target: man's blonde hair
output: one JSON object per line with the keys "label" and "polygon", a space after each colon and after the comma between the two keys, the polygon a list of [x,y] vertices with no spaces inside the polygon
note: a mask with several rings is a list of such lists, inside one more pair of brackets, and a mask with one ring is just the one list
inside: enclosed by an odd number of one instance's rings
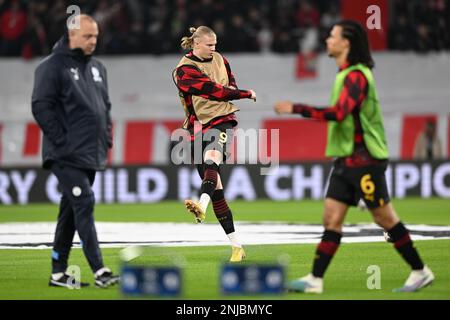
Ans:
{"label": "man's blonde hair", "polygon": [[192,35],[189,37],[186,36],[181,39],[181,47],[184,49],[192,49],[194,45],[194,39],[199,38],[205,35],[215,35],[215,32],[210,28],[206,26],[201,26],[197,28],[193,27],[190,27],[189,30]]}

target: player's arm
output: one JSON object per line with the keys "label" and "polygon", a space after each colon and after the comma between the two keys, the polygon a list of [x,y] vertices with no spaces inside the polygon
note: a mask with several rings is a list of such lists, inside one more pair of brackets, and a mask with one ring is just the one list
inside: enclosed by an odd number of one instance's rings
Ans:
{"label": "player's arm", "polygon": [[278,102],[274,109],[279,113],[293,113],[300,114],[305,117],[319,120],[330,121],[343,121],[347,115],[352,113],[355,108],[365,99],[367,90],[367,81],[361,72],[355,71],[348,74],[345,80],[343,89],[336,104],[332,106],[321,108],[299,103],[295,104],[288,102]]}
{"label": "player's arm", "polygon": [[35,73],[34,86],[32,96],[32,112],[35,119],[41,128],[45,136],[56,146],[62,145],[66,143],[66,136],[65,131],[61,123],[58,119],[55,109],[59,107],[58,100],[57,101],[60,90],[60,82],[58,78],[58,71],[56,66],[49,64],[42,64],[36,69]]}
{"label": "player's arm", "polygon": [[204,74],[196,67],[188,65],[185,65],[180,67],[176,70],[175,79],[177,86],[181,92],[202,97],[207,99],[219,101],[227,101],[241,99],[257,97],[252,90],[241,90],[223,86],[210,80],[210,78]]}
{"label": "player's arm", "polygon": [[238,87],[233,73],[232,73],[230,65],[228,61],[225,57],[222,56],[227,72],[229,80],[229,85],[231,88],[238,89]]}
{"label": "player's arm", "polygon": [[111,112],[111,107],[112,105],[109,97],[109,93],[107,76],[107,72],[106,68],[103,67],[105,76],[105,85],[106,89],[105,102],[107,108],[106,113],[107,126],[108,142],[108,147],[112,149],[113,143],[112,125]]}

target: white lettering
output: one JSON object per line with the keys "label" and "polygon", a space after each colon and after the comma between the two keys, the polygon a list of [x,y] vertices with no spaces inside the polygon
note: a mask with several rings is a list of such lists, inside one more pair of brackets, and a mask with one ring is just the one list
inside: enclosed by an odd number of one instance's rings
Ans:
{"label": "white lettering", "polygon": [[[244,163],[252,164],[256,164],[258,160],[258,141],[257,130],[253,129],[249,129],[245,130],[240,128],[235,130],[234,134],[235,138],[235,142],[237,146],[237,154],[236,156],[237,164],[246,164]],[[230,156],[226,163],[232,164],[233,160]]]}
{"label": "white lettering", "polygon": [[181,315],[194,315],[198,314],[198,315],[202,314],[205,317],[207,317],[210,311],[211,307],[193,307],[187,306],[184,304],[183,303],[183,307],[177,307],[177,309],[176,314]]}
{"label": "white lettering", "polygon": [[375,5],[371,5],[367,8],[366,12],[367,14],[371,14],[372,15],[368,17],[366,21],[366,25],[369,30],[371,30],[375,29],[380,30],[381,28],[381,10],[379,6]]}
{"label": "white lettering", "polygon": [[270,157],[268,156],[269,150],[266,148],[269,144],[267,140],[268,135],[266,129],[260,129],[259,132],[259,160],[261,164],[265,165],[270,164],[269,168],[263,167],[260,170],[261,175],[267,175],[274,171],[272,169],[279,166],[279,129],[270,129]]}
{"label": "white lettering", "polygon": [[56,204],[60,202],[61,198],[61,194],[58,190],[58,181],[56,177],[52,174],[50,174],[46,182],[46,193],[48,198],[51,202]]}
{"label": "white lettering", "polygon": [[247,170],[245,167],[238,166],[233,169],[230,175],[227,187],[225,189],[226,199],[233,200],[237,198],[238,196],[242,196],[245,200],[252,200],[256,199],[256,195],[251,179]]}
{"label": "white lettering", "polygon": [[115,177],[114,172],[112,169],[108,169],[104,172],[103,176],[104,180],[103,179],[104,195],[104,202],[107,203],[113,203],[115,199]]}
{"label": "white lettering", "polygon": [[119,169],[118,172],[117,182],[118,194],[118,199],[119,203],[133,203],[137,202],[137,197],[135,192],[130,192],[128,186],[129,179],[128,176],[128,171],[125,169]]}
{"label": "white lettering", "polygon": [[432,172],[430,164],[423,164],[421,168],[421,197],[426,198],[427,198],[431,197],[432,193],[432,183],[431,172]]}
{"label": "white lettering", "polygon": [[267,305],[265,309],[266,314],[272,314],[272,311],[269,311],[269,307],[272,308],[272,305]]}
{"label": "white lettering", "polygon": [[446,186],[445,183],[445,177],[450,174],[450,164],[446,163],[441,165],[436,169],[433,180],[433,183],[436,194],[441,197],[450,197],[450,186]]}
{"label": "white lettering", "polygon": [[12,171],[11,174],[11,179],[14,185],[17,192],[18,198],[18,203],[21,204],[28,204],[29,192],[36,178],[36,172],[34,171],[27,171],[23,180],[19,171]]}
{"label": "white lettering", "polygon": [[171,142],[177,142],[173,147],[171,151],[171,159],[172,163],[176,165],[185,164],[191,164],[191,146],[190,137],[186,130],[182,129],[175,129],[171,135]]}
{"label": "white lettering", "polygon": [[66,22],[67,29],[69,30],[80,29],[80,20],[81,8],[76,5],[69,5],[71,6],[67,7],[66,12],[67,14],[74,13],[70,16],[69,16]]}
{"label": "white lettering", "polygon": [[[166,175],[158,169],[147,168],[138,170],[137,177],[137,186],[138,194],[140,201],[145,202],[156,202],[162,200],[166,196],[168,189],[168,183]],[[149,184],[153,181],[155,186],[151,192],[149,189]]]}
{"label": "white lettering", "polygon": [[2,203],[8,205],[12,204],[12,200],[9,194],[8,193],[8,189],[10,185],[10,182],[9,177],[6,173],[0,172],[0,199]]}
{"label": "white lettering", "polygon": [[420,178],[418,167],[412,164],[399,164],[395,169],[396,173],[395,180],[396,197],[401,198],[405,197],[407,188],[408,190],[418,185]]}
{"label": "white lettering", "polygon": [[281,189],[278,184],[280,179],[285,178],[289,178],[291,175],[291,166],[283,165],[273,170],[273,171],[277,173],[270,173],[265,180],[265,189],[267,194],[270,199],[275,200],[287,200],[292,199],[292,191],[289,189]]}
{"label": "white lettering", "polygon": [[178,172],[178,199],[181,200],[196,198],[198,198],[198,190],[200,189],[202,181],[196,169],[192,170],[188,168],[181,168]]}
{"label": "white lettering", "polygon": [[81,270],[79,266],[77,265],[71,265],[67,268],[66,273],[68,275],[69,275],[68,283],[70,284],[69,289],[80,289],[81,287]]}
{"label": "white lettering", "polygon": [[293,194],[295,199],[303,199],[305,196],[305,190],[310,188],[311,192],[311,197],[314,199],[321,199],[322,195],[323,167],[318,165],[314,165],[311,169],[311,174],[309,177],[305,176],[304,167],[300,166],[295,166],[293,174]]}
{"label": "white lettering", "polygon": [[366,283],[369,290],[377,289],[381,289],[381,270],[379,266],[375,265],[369,265],[366,271],[367,274],[372,274],[368,278]]}

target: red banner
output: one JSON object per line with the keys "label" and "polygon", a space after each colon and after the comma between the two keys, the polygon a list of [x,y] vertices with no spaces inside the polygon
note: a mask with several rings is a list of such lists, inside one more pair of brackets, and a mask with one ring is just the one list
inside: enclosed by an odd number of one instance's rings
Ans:
{"label": "red banner", "polygon": [[[325,160],[325,150],[327,139],[327,126],[326,122],[313,121],[302,119],[266,119],[263,123],[263,129],[279,129],[279,159],[284,162],[306,160]],[[271,143],[270,139],[268,139],[268,154],[271,155],[271,151],[270,149]]]}
{"label": "red banner", "polygon": [[23,148],[23,156],[36,156],[39,154],[40,150],[41,132],[39,127],[37,123],[32,122],[28,122],[26,127],[25,142]]}
{"label": "red banner", "polygon": [[368,33],[371,50],[385,50],[387,47],[389,9],[388,0],[341,0],[341,13],[343,18],[358,21],[365,29]]}

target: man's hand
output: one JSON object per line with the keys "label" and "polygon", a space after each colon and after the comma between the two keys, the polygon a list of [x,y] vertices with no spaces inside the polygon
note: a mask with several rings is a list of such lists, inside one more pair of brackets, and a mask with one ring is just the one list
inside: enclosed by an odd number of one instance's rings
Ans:
{"label": "man's hand", "polygon": [[254,100],[255,103],[256,101],[256,95],[255,91],[251,90],[249,90],[251,93],[251,97],[250,98]]}
{"label": "man's hand", "polygon": [[279,114],[289,114],[293,113],[293,103],[289,101],[279,101],[281,102],[277,102],[274,107],[275,111]]}

